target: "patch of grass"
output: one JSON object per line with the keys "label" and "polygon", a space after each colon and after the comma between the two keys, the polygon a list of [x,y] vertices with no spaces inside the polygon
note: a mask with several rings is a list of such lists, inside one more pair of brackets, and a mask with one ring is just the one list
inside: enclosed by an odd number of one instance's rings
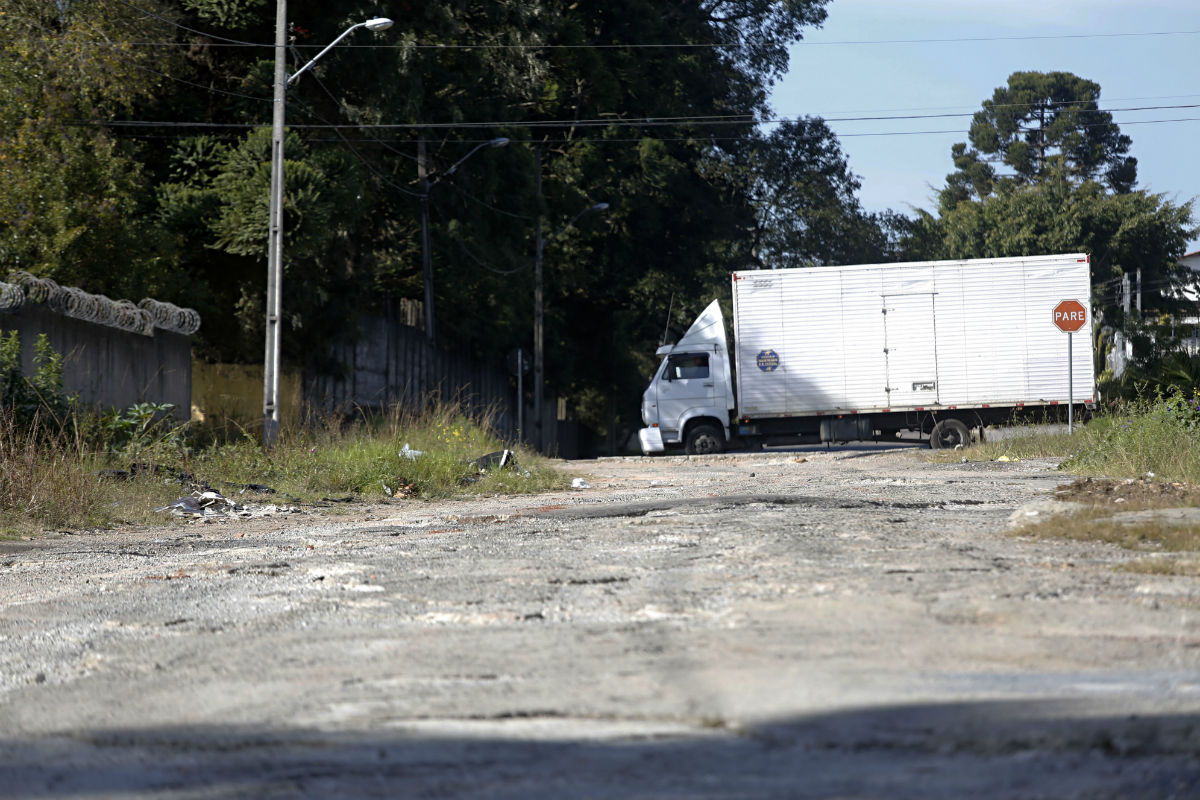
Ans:
{"label": "patch of grass", "polygon": [[1005,456],[1012,460],[1045,457],[1066,458],[1077,452],[1080,443],[1081,431],[1071,434],[1035,434],[1019,435],[996,441],[987,441],[972,446],[961,451],[931,451],[930,455],[940,461],[958,461],[965,456],[968,460],[983,461],[994,461]]}
{"label": "patch of grass", "polygon": [[1098,541],[1117,545],[1127,550],[1184,553],[1200,552],[1200,531],[1187,525],[1173,525],[1156,521],[1138,522],[1124,522],[1113,519],[1111,510],[1093,507],[1071,514],[1061,514],[1018,529],[1015,535],[1083,541]]}
{"label": "patch of grass", "polygon": [[[1095,504],[1072,513],[1058,514],[1024,526],[1014,531],[1014,535],[1038,538],[1109,543],[1134,552],[1153,555],[1121,565],[1119,569],[1165,575],[1200,575],[1200,527],[1154,520],[1136,521],[1123,521],[1112,518],[1116,508]],[[1155,507],[1144,502],[1118,506],[1120,512],[1133,511]]]}
{"label": "patch of grass", "polygon": [[13,415],[0,412],[0,537],[12,538],[40,530],[71,530],[110,525],[117,521],[144,522],[154,517],[153,510],[178,494],[153,475],[136,476],[127,481],[104,480],[97,475],[104,461],[87,452],[79,440],[64,432],[52,432],[35,419],[30,426],[18,425]]}
{"label": "patch of grass", "polygon": [[1046,457],[1063,458],[1061,469],[1078,475],[1139,478],[1151,472],[1157,479],[1200,484],[1200,396],[1187,396],[1178,393],[1165,397],[1129,401],[1106,414],[1092,419],[1072,433],[1019,436],[977,444],[960,451],[935,451],[926,456],[931,460],[941,462],[959,461],[963,458],[973,461],[993,461],[1005,456],[1011,459]]}
{"label": "patch of grass", "polygon": [[[231,498],[243,484],[260,484],[303,502],[349,496],[363,500],[385,500],[391,490],[398,498],[435,499],[468,494],[517,494],[566,488],[570,480],[534,451],[514,447],[517,466],[483,471],[472,460],[510,446],[494,435],[488,416],[470,416],[453,404],[442,404],[416,415],[398,410],[349,424],[335,419],[303,430],[286,431],[272,449],[264,449],[257,438],[244,431],[233,440],[192,447],[179,429],[166,430],[161,437],[112,451],[90,445],[80,431],[90,429],[86,419],[68,427],[68,432],[53,434],[41,426],[19,425],[13,416],[0,413],[0,536],[26,535],[37,530],[74,529],[170,520],[169,515],[152,511],[189,492],[189,488],[147,469],[120,481],[98,475],[103,468],[127,469],[134,463],[162,468],[163,473],[186,473]],[[405,444],[422,455],[407,459],[399,454]]]}

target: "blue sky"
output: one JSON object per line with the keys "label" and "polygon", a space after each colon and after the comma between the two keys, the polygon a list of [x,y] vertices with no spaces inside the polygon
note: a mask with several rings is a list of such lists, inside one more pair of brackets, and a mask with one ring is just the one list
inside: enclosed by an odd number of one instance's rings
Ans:
{"label": "blue sky", "polygon": [[[1200,75],[1196,54],[1200,47],[1200,1],[1196,0],[940,0],[832,0],[824,27],[806,33],[805,42],[792,47],[789,72],[775,87],[771,101],[777,118],[811,115],[826,117],[972,113],[1015,71],[1067,71],[1101,84],[1101,104],[1133,141],[1131,154],[1138,159],[1139,186],[1181,203],[1200,195]],[[951,170],[950,145],[965,140],[970,116],[927,119],[829,122],[861,183],[860,199],[869,211],[891,208],[910,215],[914,208],[935,209],[935,193]],[[996,39],[992,41],[896,43],[916,39]],[[1135,106],[1190,106],[1198,107],[1116,111]],[[1188,250],[1200,250],[1200,238]]]}

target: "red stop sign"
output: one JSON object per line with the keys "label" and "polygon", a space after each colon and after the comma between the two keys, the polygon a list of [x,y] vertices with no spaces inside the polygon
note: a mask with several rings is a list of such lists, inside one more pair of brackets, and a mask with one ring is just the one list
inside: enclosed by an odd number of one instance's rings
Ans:
{"label": "red stop sign", "polygon": [[1063,300],[1053,309],[1053,320],[1055,325],[1064,332],[1074,332],[1080,330],[1086,323],[1087,312],[1084,306],[1076,300]]}

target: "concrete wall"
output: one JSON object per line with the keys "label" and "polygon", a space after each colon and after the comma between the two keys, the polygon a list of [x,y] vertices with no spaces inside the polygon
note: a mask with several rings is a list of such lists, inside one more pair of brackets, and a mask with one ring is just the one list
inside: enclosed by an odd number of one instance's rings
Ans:
{"label": "concrete wall", "polygon": [[124,409],[139,402],[172,403],[175,407],[174,415],[181,420],[187,419],[191,401],[191,337],[158,329],[148,336],[61,315],[38,303],[27,302],[16,312],[0,312],[0,331],[17,330],[21,340],[23,369],[26,375],[33,375],[33,346],[39,334],[46,334],[52,347],[63,356],[64,389],[67,394],[78,394],[85,405],[102,410],[111,408]]}

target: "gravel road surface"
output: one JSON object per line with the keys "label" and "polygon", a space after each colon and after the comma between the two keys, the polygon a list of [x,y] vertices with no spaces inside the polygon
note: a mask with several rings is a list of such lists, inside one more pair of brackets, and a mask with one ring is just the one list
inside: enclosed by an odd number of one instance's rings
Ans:
{"label": "gravel road surface", "polygon": [[1200,580],[1123,570],[1141,556],[1106,545],[1021,539],[1009,533],[1010,519],[1046,512],[1056,486],[1070,480],[1049,461],[929,464],[912,448],[847,447],[686,458],[617,458],[563,465],[591,488],[539,495],[359,506],[341,513],[184,522],[163,528],[84,532],[0,545],[0,797],[794,798],[1200,798]]}

